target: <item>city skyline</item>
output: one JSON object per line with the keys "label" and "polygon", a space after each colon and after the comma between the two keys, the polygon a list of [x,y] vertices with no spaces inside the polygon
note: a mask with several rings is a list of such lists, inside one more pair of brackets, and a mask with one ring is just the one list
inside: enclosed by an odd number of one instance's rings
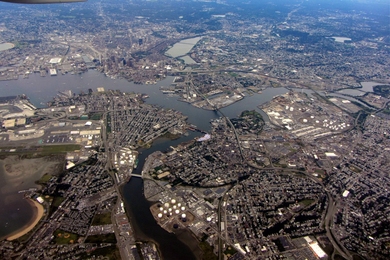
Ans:
{"label": "city skyline", "polygon": [[105,257],[116,259],[384,259],[390,255],[389,218],[389,169],[390,83],[390,43],[389,4],[384,1],[275,1],[96,1],[91,0],[82,3],[39,5],[0,4],[0,88],[3,92],[0,102],[0,162],[3,199],[0,203],[9,213],[2,213],[5,238],[0,243],[0,255],[5,259],[53,259]]}

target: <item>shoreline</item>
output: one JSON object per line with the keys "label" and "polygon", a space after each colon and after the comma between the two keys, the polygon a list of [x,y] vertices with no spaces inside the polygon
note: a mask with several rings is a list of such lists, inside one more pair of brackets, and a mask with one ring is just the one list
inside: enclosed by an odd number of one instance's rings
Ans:
{"label": "shoreline", "polygon": [[28,200],[33,209],[33,216],[31,220],[25,226],[14,232],[9,235],[6,239],[6,240],[11,241],[19,238],[31,231],[39,222],[43,216],[44,214],[44,207],[36,201],[31,199],[31,198],[26,199]]}

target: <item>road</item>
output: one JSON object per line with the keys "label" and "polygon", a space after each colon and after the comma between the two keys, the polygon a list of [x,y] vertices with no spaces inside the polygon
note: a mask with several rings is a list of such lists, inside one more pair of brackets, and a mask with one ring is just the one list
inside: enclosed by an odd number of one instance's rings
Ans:
{"label": "road", "polygon": [[228,117],[224,115],[224,114],[219,108],[212,104],[208,98],[196,89],[192,83],[191,81],[192,88],[199,94],[197,95],[199,95],[211,106],[224,117],[232,128],[234,132],[237,142],[239,148],[242,161],[245,162],[245,158],[241,145],[239,138],[239,136],[234,126]]}
{"label": "road", "polygon": [[218,240],[218,258],[219,260],[223,260],[223,242],[221,236],[222,236],[221,231],[221,224],[222,220],[221,213],[222,204],[224,197],[223,195],[220,199],[218,207],[218,235],[219,233]]}
{"label": "road", "polygon": [[327,191],[328,201],[329,201],[326,214],[325,221],[325,227],[327,235],[327,236],[331,242],[334,247],[334,250],[330,259],[334,259],[335,254],[336,250],[343,258],[350,260],[354,259],[353,258],[347,249],[346,249],[341,245],[340,245],[335,237],[334,238],[333,231],[333,227],[332,229],[333,223],[333,217],[337,208],[336,201],[335,202]]}
{"label": "road", "polygon": [[129,259],[129,257],[132,257],[131,253],[127,251],[126,245],[121,242],[120,230],[119,230],[117,221],[116,220],[116,213],[122,202],[121,194],[120,192],[120,188],[113,173],[111,172],[112,166],[110,147],[109,145],[107,129],[107,120],[108,112],[105,112],[102,117],[103,119],[102,130],[101,135],[102,133],[102,142],[105,149],[106,163],[105,167],[107,171],[111,176],[114,181],[114,186],[116,193],[120,199],[118,199],[111,213],[111,220],[113,224],[114,228],[115,235],[118,242],[117,245],[122,259]]}

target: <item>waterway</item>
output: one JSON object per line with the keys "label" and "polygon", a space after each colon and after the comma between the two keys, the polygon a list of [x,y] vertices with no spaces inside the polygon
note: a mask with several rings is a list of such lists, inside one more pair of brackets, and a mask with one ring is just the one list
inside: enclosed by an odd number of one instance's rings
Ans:
{"label": "waterway", "polygon": [[195,64],[196,64],[196,60],[195,62],[190,56],[187,55],[180,58],[180,59],[184,61],[184,63],[188,65]]}
{"label": "waterway", "polygon": [[356,97],[365,95],[368,92],[374,92],[374,86],[380,85],[384,83],[372,82],[360,82],[361,86],[361,88],[348,89],[344,89],[337,91],[337,93],[344,94],[352,96],[356,96]]}
{"label": "waterway", "polygon": [[[0,160],[0,207],[1,211],[0,218],[0,239],[1,239],[14,232],[29,223],[33,215],[31,205],[28,201],[24,199],[23,194],[17,192],[19,191],[32,188],[39,188],[39,186],[35,184],[35,181],[41,178],[43,168],[38,166],[45,162],[40,159],[30,159],[28,163],[26,160],[26,165],[32,165],[35,170],[27,171],[27,167],[20,171],[18,170],[23,168],[23,165],[19,165],[17,170],[16,170],[11,173],[5,170],[5,164],[4,160]],[[7,163],[18,163],[17,161]]]}
{"label": "waterway", "polygon": [[[370,108],[372,107],[366,106],[368,105],[364,103],[359,100],[348,95],[348,96],[343,94],[347,94],[347,93],[339,91],[326,94],[325,92],[321,91],[317,91],[318,94],[326,98],[335,97],[336,97],[353,101],[365,107]],[[312,94],[315,93],[313,90],[308,89],[304,89],[292,88],[292,90],[296,91],[300,91],[304,93],[308,94],[309,97],[313,97]],[[352,89],[345,89],[348,90],[354,90]],[[376,84],[378,84],[377,82]]]}
{"label": "waterway", "polygon": [[[210,120],[220,117],[221,115],[215,111],[209,111],[196,108],[185,102],[177,101],[177,97],[165,95],[158,89],[162,86],[169,86],[173,81],[173,77],[168,77],[154,85],[137,85],[121,79],[111,79],[96,71],[92,70],[80,75],[61,75],[50,77],[41,77],[37,74],[31,74],[28,79],[22,79],[10,81],[0,81],[0,93],[4,96],[9,96],[21,94],[26,94],[34,105],[38,107],[45,107],[47,102],[60,91],[71,90],[76,93],[87,92],[90,87],[94,92],[98,86],[107,89],[118,89],[125,92],[131,92],[144,93],[148,95],[147,103],[178,110],[188,117],[188,122],[205,131],[210,131]],[[193,259],[191,250],[180,241],[180,237],[168,233],[159,227],[152,216],[149,209],[150,204],[143,197],[143,181],[138,178],[132,178],[122,189],[125,202],[137,235],[141,240],[154,240],[160,247],[161,252],[165,259]],[[267,121],[267,116],[257,106],[269,101],[274,97],[288,92],[286,88],[269,88],[258,94],[247,96],[242,100],[222,109],[223,113],[230,118],[236,117],[244,110],[258,110]],[[142,169],[145,158],[151,153],[158,150],[165,151],[171,146],[175,146],[182,142],[190,140],[201,134],[191,132],[188,136],[184,136],[176,140],[160,139],[156,140],[150,149],[140,151],[139,163],[135,173],[140,173]],[[29,206],[23,204],[23,199],[13,204],[15,209],[23,207],[26,211],[22,213],[27,218],[21,219],[18,212],[12,214],[11,221],[16,226],[23,227],[29,220]],[[7,177],[0,171],[1,182]],[[20,187],[13,189],[14,194]],[[0,200],[5,200],[3,196]],[[188,233],[183,235],[188,237]]]}
{"label": "waterway", "polygon": [[[195,239],[189,239],[187,234],[185,244],[181,241],[183,234],[179,237],[162,229],[157,223],[151,214],[149,209],[151,205],[145,198],[143,195],[143,180],[140,178],[132,178],[122,189],[122,193],[129,213],[132,225],[134,228],[138,238],[142,240],[152,240],[159,245],[160,251],[164,259],[195,259],[194,254],[186,244],[192,244],[197,243]],[[167,151],[170,146],[175,146],[183,142],[191,140],[196,137],[200,136],[201,134],[197,132],[191,132],[190,136],[184,136],[175,140],[171,140],[163,138],[156,140],[151,148],[147,149],[140,149],[139,163],[134,172],[138,174],[141,174],[144,163],[148,155],[156,151]]]}
{"label": "waterway", "polygon": [[173,45],[173,47],[169,49],[166,53],[166,55],[176,58],[184,55],[191,51],[192,48],[200,41],[201,37],[196,37],[194,38],[186,39],[179,42]]}
{"label": "waterway", "polygon": [[360,83],[362,87],[362,89],[360,90],[367,92],[374,92],[374,91],[373,87],[376,86],[380,85],[384,85],[383,83],[371,82],[360,82]]}
{"label": "waterway", "polygon": [[357,99],[353,98],[354,97],[346,96],[341,94],[333,93],[329,93],[328,97],[337,97],[345,99],[356,102],[357,103],[367,108],[371,109],[373,107],[370,107],[366,104]]}
{"label": "waterway", "polygon": [[1,43],[0,46],[0,51],[3,51],[11,49],[15,47],[15,45],[11,43]]}
{"label": "waterway", "polygon": [[365,95],[366,93],[362,91],[359,89],[343,89],[336,92],[337,93],[344,94],[357,97]]}
{"label": "waterway", "polygon": [[351,41],[351,38],[343,37],[330,37],[332,38],[337,42],[345,43],[343,42],[347,41]]}

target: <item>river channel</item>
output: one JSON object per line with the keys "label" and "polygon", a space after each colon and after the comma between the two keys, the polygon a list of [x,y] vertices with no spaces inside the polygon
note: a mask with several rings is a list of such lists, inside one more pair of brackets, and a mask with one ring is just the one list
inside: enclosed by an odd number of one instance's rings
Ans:
{"label": "river channel", "polygon": [[[45,107],[46,102],[52,99],[59,91],[70,90],[76,93],[87,92],[90,87],[94,92],[98,86],[107,89],[118,89],[125,92],[131,92],[144,93],[148,95],[147,103],[178,110],[188,117],[188,122],[205,131],[210,131],[210,120],[220,117],[217,112],[199,109],[183,102],[177,101],[177,97],[164,95],[159,89],[160,86],[169,86],[173,81],[173,77],[168,77],[154,85],[137,85],[121,79],[111,79],[96,71],[92,70],[80,75],[61,75],[50,77],[41,77],[37,74],[31,74],[28,79],[23,79],[8,81],[0,81],[0,90],[1,96],[9,96],[23,94],[27,95],[36,107]],[[179,238],[167,232],[158,226],[149,210],[150,203],[146,201],[143,195],[143,181],[138,178],[133,178],[123,187],[122,191],[128,212],[135,230],[137,237],[143,240],[152,240],[158,244],[164,259],[190,259],[194,258],[190,249],[181,242]],[[242,111],[255,109],[263,114],[267,121],[266,115],[260,110],[255,107],[269,101],[275,96],[289,92],[284,88],[269,88],[258,94],[247,96],[242,100],[222,109],[223,113],[230,118],[238,116]],[[140,151],[139,162],[136,172],[140,174],[145,159],[148,155],[157,150],[166,151],[169,147],[194,138],[200,133],[189,133],[188,137],[184,136],[176,140],[160,139],[156,140],[150,149]],[[6,217],[3,221],[12,222],[16,229],[24,226],[26,220],[21,220],[15,215]],[[15,208],[25,207],[24,202],[14,203]],[[15,188],[14,193],[18,192],[19,188]],[[3,224],[0,228],[3,231]]]}
{"label": "river channel", "polygon": [[0,52],[3,51],[11,49],[15,47],[15,45],[11,43],[1,43],[0,46]]}

